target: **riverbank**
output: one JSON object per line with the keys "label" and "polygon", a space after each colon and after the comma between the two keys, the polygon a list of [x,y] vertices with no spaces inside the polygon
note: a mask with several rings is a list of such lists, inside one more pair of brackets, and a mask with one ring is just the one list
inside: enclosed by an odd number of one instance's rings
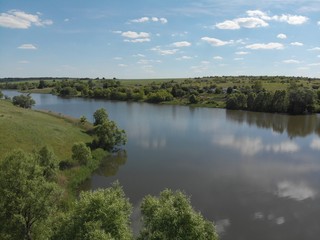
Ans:
{"label": "riverbank", "polygon": [[[89,144],[92,142],[93,138],[89,133],[93,129],[93,125],[87,122],[82,124],[79,119],[49,111],[45,111],[26,109],[14,106],[11,102],[4,100],[0,100],[0,130],[1,134],[0,143],[0,160],[2,159],[14,149],[21,149],[28,153],[32,153],[40,149],[45,146],[49,147],[55,154],[59,162],[72,163],[72,147],[75,142],[82,142]],[[93,171],[97,169],[100,165],[101,161],[107,157],[109,153],[99,149],[92,151],[92,162],[87,165],[75,165],[59,170],[57,178],[58,183],[65,191],[65,195],[66,199],[73,198],[80,184],[90,177]]]}

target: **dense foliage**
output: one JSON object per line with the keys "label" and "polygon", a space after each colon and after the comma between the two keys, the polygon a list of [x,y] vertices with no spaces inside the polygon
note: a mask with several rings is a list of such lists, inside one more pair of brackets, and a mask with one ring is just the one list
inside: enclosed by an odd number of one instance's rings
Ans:
{"label": "dense foliage", "polygon": [[[109,100],[132,101],[141,101],[153,103],[166,103],[187,105],[188,104],[200,106],[219,107],[226,107],[229,109],[243,109],[252,111],[277,112],[295,114],[301,114],[307,112],[320,112],[320,79],[299,77],[267,76],[211,76],[209,77],[167,80],[133,80],[101,79],[90,79],[86,78],[78,79],[66,78],[44,79],[9,79],[1,79],[0,88],[11,89],[27,90],[49,88],[53,94],[65,97],[72,97],[79,96],[89,98],[100,98]],[[291,89],[291,85],[296,85],[295,89]]]}
{"label": "dense foliage", "polygon": [[193,239],[202,240],[214,240],[218,239],[213,223],[205,220],[201,214],[196,212],[192,207],[188,198],[180,191],[174,192],[170,190],[165,190],[160,193],[160,197],[146,196],[143,200],[141,206],[141,211],[143,219],[143,228],[140,235],[139,240],[160,239],[195,240]]}
{"label": "dense foliage", "polygon": [[[49,166],[37,156],[27,154],[20,150],[13,152],[0,162],[0,223],[0,239],[22,239],[31,240],[37,235],[41,235],[41,224],[46,221],[55,209],[57,201],[60,195],[57,186],[54,182],[47,181],[47,169]],[[39,152],[40,157],[43,154]]]}
{"label": "dense foliage", "polygon": [[94,116],[94,123],[95,127],[94,132],[96,137],[95,138],[93,142],[93,147],[97,147],[102,148],[106,150],[113,150],[122,145],[126,144],[127,138],[125,133],[124,130],[118,128],[117,124],[113,121],[109,120],[108,115],[105,109],[101,107],[101,109],[96,110],[93,116]]}
{"label": "dense foliage", "polygon": [[33,105],[35,105],[35,102],[30,95],[25,95],[21,94],[23,95],[15,96],[12,98],[12,103],[15,105],[25,108],[32,108]]}

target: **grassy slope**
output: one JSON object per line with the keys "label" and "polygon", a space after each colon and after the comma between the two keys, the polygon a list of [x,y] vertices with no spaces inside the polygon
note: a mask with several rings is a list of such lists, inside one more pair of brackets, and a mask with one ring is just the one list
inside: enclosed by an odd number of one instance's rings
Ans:
{"label": "grassy slope", "polygon": [[29,152],[35,149],[38,149],[46,145],[51,147],[60,160],[71,158],[71,150],[73,143],[81,141],[86,143],[92,141],[92,139],[89,135],[85,133],[85,130],[78,127],[75,120],[62,118],[51,114],[20,108],[14,106],[9,102],[0,99],[0,131],[1,135],[0,140],[0,160],[9,152],[16,148],[20,148]]}

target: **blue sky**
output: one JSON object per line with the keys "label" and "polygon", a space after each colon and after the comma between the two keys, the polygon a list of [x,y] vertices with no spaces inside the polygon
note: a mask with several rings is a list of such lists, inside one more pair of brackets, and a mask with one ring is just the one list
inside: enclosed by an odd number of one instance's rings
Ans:
{"label": "blue sky", "polygon": [[248,0],[200,0],[196,1],[184,0],[64,0],[0,0],[0,77],[39,77],[43,76],[54,77],[157,78],[235,75],[276,75],[320,77],[320,0],[269,0],[264,1]]}

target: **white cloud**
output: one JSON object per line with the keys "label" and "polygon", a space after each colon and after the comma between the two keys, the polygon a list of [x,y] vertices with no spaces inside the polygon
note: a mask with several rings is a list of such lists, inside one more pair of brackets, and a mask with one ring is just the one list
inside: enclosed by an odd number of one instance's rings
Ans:
{"label": "white cloud", "polygon": [[256,28],[265,27],[269,26],[269,24],[263,20],[258,18],[250,17],[248,18],[239,18],[238,17],[237,22],[241,27],[248,28]]}
{"label": "white cloud", "polygon": [[285,34],[281,33],[282,34],[278,34],[277,37],[277,38],[282,39],[286,39],[287,37]]}
{"label": "white cloud", "polygon": [[264,20],[271,20],[271,16],[270,18],[266,13],[259,10],[249,10],[246,12],[248,16],[252,17],[256,17],[260,18]]}
{"label": "white cloud", "polygon": [[138,43],[146,42],[148,42],[152,41],[148,38],[138,38],[136,39],[126,39],[123,41],[127,42]]}
{"label": "white cloud", "polygon": [[127,67],[127,65],[125,64],[118,64],[119,67]]}
{"label": "white cloud", "polygon": [[174,47],[186,47],[191,46],[191,43],[186,41],[182,41],[180,42],[176,42],[172,44]]}
{"label": "white cloud", "polygon": [[65,21],[63,22],[69,22],[71,20],[67,18],[63,20]]}
{"label": "white cloud", "polygon": [[315,48],[307,49],[310,51],[320,51],[320,47],[313,47]]}
{"label": "white cloud", "polygon": [[213,46],[222,46],[226,45],[231,44],[234,42],[232,41],[224,41],[214,38],[207,37],[203,37],[200,39],[208,43]]}
{"label": "white cloud", "polygon": [[317,24],[318,25],[320,26],[320,21],[318,21]]}
{"label": "white cloud", "polygon": [[237,55],[245,55],[249,54],[249,52],[241,51],[237,52],[234,53]]}
{"label": "white cloud", "polygon": [[183,56],[179,58],[176,58],[176,60],[189,60],[193,58],[190,56]]}
{"label": "white cloud", "polygon": [[218,60],[223,60],[223,57],[219,56],[214,56],[213,59]]}
{"label": "white cloud", "polygon": [[136,23],[142,23],[150,21],[149,20],[149,18],[147,17],[142,17],[138,19],[135,19],[131,20],[131,22]]}
{"label": "white cloud", "polygon": [[231,30],[240,29],[240,25],[235,21],[230,20],[226,20],[226,21],[219,23],[215,25],[217,28],[222,29]]}
{"label": "white cloud", "polygon": [[18,49],[35,50],[38,48],[32,44],[23,44],[18,47]]}
{"label": "white cloud", "polygon": [[313,66],[311,67],[316,66],[320,66],[320,63],[312,63],[307,66]]}
{"label": "white cloud", "polygon": [[124,37],[131,38],[149,38],[150,36],[150,34],[145,32],[139,32],[141,33],[130,31],[126,31],[128,32],[123,32],[120,34]]}
{"label": "white cloud", "polygon": [[151,50],[157,52],[159,54],[164,56],[165,55],[172,55],[178,52],[180,50],[178,49],[164,49],[166,50],[161,49],[158,45],[157,47],[151,48]]}
{"label": "white cloud", "polygon": [[238,18],[236,18],[232,20],[227,20],[222,22],[215,25],[218,29],[223,29],[234,30],[242,28],[256,28],[265,27],[269,26],[269,25],[268,21],[272,21],[285,22],[292,25],[300,25],[306,23],[308,20],[308,18],[304,16],[298,15],[283,14],[280,16],[276,15],[272,16],[270,16],[266,13],[259,10],[250,10],[246,12],[248,17]]}
{"label": "white cloud", "polygon": [[282,14],[281,16],[275,16],[271,19],[277,20],[275,21],[285,22],[291,25],[300,25],[306,23],[309,19],[307,17],[299,15]]}
{"label": "white cloud", "polygon": [[142,17],[138,19],[134,19],[129,22],[135,23],[139,23],[154,22],[159,22],[163,24],[165,24],[169,21],[165,18],[151,17],[152,18],[146,17]]}
{"label": "white cloud", "polygon": [[283,63],[290,64],[296,64],[300,63],[300,61],[292,59],[287,59],[289,60],[284,60]]}
{"label": "white cloud", "polygon": [[163,24],[165,24],[169,21],[165,18],[160,18],[159,21]]}
{"label": "white cloud", "polygon": [[298,183],[298,184],[287,181],[282,181],[277,184],[277,188],[276,195],[283,198],[290,198],[295,200],[300,201],[310,198],[314,198],[316,194],[316,191],[304,183]]}
{"label": "white cloud", "polygon": [[244,58],[234,58],[235,61],[240,61],[244,60]]}
{"label": "white cloud", "polygon": [[137,55],[133,55],[133,57],[140,57],[142,58],[147,57],[145,55],[141,54],[135,54]]}
{"label": "white cloud", "polygon": [[248,28],[254,28],[265,27],[269,25],[268,23],[263,20],[259,18],[252,17],[248,17],[246,18],[238,18],[233,20],[229,20],[216,24],[215,26],[220,29],[226,29],[231,30],[240,29],[241,27]]}
{"label": "white cloud", "polygon": [[33,25],[37,26],[41,26],[52,25],[54,21],[50,20],[43,20],[39,17],[40,13],[34,14],[29,14],[22,11],[16,10],[12,10],[5,13],[1,13],[0,16],[0,26],[8,28],[21,29],[27,29],[31,27]]}
{"label": "white cloud", "polygon": [[303,46],[304,44],[300,42],[293,42],[291,43],[290,44],[290,45],[295,46]]}
{"label": "white cloud", "polygon": [[[136,43],[149,42],[151,41],[149,37],[150,37],[150,34],[145,32],[139,32],[141,33],[130,31],[126,31],[128,32],[120,32],[123,37],[130,38],[123,41],[127,42]],[[119,33],[118,30],[117,33]]]}
{"label": "white cloud", "polygon": [[272,42],[270,43],[265,44],[263,43],[259,43],[248,45],[245,47],[248,49],[257,50],[261,49],[265,50],[278,49],[276,50],[282,49],[284,48],[283,44],[279,43],[276,43]]}
{"label": "white cloud", "polygon": [[112,59],[117,60],[122,60],[124,58],[120,57],[115,57]]}

